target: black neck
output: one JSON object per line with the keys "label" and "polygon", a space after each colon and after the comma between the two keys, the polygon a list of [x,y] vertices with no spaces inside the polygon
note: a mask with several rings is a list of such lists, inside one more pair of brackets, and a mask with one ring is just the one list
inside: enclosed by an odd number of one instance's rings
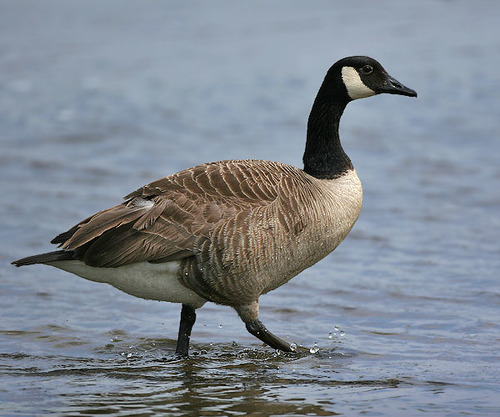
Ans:
{"label": "black neck", "polygon": [[314,103],[308,120],[306,148],[303,158],[304,168],[305,172],[317,178],[324,179],[332,179],[340,176],[347,171],[353,168],[352,162],[346,154],[341,146],[339,134],[339,122],[345,108],[349,101],[345,92],[340,89],[344,86],[338,88],[330,83],[324,82],[319,91]]}

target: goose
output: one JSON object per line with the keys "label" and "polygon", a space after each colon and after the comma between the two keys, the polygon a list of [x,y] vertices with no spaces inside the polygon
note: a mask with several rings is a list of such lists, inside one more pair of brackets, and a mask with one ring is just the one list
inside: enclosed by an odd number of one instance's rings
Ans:
{"label": "goose", "polygon": [[303,170],[283,163],[260,160],[227,160],[202,164],[154,181],[127,195],[122,203],[94,214],[54,238],[51,243],[59,245],[59,250],[27,257],[11,262],[17,266],[40,264],[52,266],[92,281],[109,284],[126,293],[141,298],[182,304],[176,349],[176,355],[188,356],[191,332],[196,319],[196,311],[208,301],[234,308],[250,333],[275,350],[294,352],[298,347],[274,335],[259,319],[259,296],[279,287],[332,252],[348,234],[356,221],[362,206],[362,186],[351,161],[343,149],[339,137],[339,121],[348,102],[384,93],[415,97],[417,93],[391,77],[377,60],[364,56],[352,56],[341,59],[330,67],[318,92],[309,115]]}

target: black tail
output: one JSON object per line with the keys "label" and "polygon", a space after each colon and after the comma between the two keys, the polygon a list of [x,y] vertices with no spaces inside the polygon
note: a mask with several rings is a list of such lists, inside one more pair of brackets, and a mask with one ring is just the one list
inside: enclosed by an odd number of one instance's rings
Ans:
{"label": "black tail", "polygon": [[17,260],[12,262],[12,264],[18,267],[27,265],[42,264],[63,260],[75,260],[74,253],[73,251],[58,250],[60,251],[56,251],[35,255],[31,256]]}

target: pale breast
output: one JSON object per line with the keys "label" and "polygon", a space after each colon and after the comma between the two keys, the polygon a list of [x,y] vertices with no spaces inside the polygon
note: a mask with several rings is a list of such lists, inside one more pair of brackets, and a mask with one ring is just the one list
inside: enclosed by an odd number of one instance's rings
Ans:
{"label": "pale breast", "polygon": [[362,203],[362,193],[361,184],[354,170],[349,171],[341,177],[331,180],[319,180],[295,168],[283,176],[279,189],[278,198],[272,204],[256,208],[243,218],[240,227],[236,224],[224,231],[226,245],[220,253],[220,264],[225,271],[216,278],[212,278],[223,288],[237,288],[238,297],[233,302],[253,299],[282,285],[302,271],[314,264],[334,250],[350,231],[359,215]]}
{"label": "pale breast", "polygon": [[267,292],[281,285],[302,271],[311,266],[329,254],[340,244],[350,231],[358,218],[361,209],[363,196],[361,184],[355,170],[351,170],[341,177],[331,180],[321,180],[315,179],[312,185],[302,191],[302,196],[298,198],[296,214],[300,221],[295,220],[296,229],[290,228],[288,235],[280,237],[284,243],[288,238],[289,242],[280,246],[277,251],[275,267],[268,269],[267,285],[263,292]]}

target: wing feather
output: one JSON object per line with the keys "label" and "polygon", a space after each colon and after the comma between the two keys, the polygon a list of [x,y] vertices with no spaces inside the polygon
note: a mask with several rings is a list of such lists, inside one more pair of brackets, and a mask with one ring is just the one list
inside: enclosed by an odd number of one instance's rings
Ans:
{"label": "wing feather", "polygon": [[224,161],[197,166],[158,180],[146,185],[126,196],[124,203],[96,213],[55,238],[52,243],[59,243],[63,249],[74,250],[78,257],[89,265],[99,267],[113,267],[143,261],[158,262],[195,256],[207,240],[222,238],[213,234],[216,229],[221,230],[221,222],[244,223],[244,214],[255,208],[269,204],[275,200],[279,194],[279,184],[287,166],[282,164],[264,161],[244,160],[246,161]]}

